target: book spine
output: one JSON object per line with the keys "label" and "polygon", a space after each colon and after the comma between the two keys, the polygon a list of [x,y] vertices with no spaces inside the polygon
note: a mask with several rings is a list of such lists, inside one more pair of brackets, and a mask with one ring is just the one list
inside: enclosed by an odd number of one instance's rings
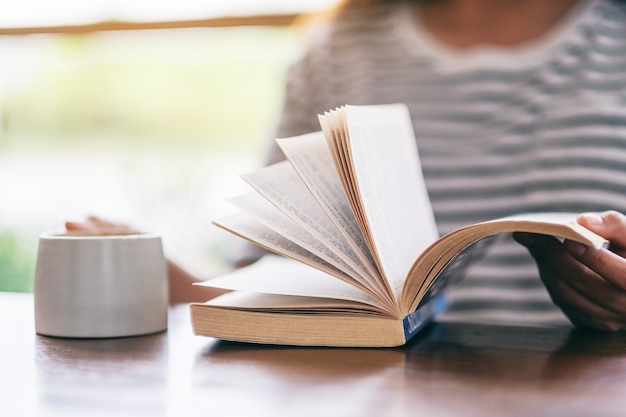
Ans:
{"label": "book spine", "polygon": [[403,320],[403,324],[405,339],[407,342],[431,321],[437,315],[444,312],[448,306],[448,300],[444,291],[432,298],[426,303],[421,306],[412,313],[406,316]]}

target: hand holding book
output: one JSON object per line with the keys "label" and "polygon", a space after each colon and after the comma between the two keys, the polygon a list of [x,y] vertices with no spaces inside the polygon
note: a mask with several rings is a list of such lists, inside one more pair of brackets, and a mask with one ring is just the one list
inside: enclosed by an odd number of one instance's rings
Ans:
{"label": "hand holding book", "polygon": [[562,244],[550,236],[515,234],[516,240],[528,248],[538,264],[541,277],[555,302],[576,326],[605,330],[626,330],[626,216],[613,211],[601,213],[586,213],[578,216],[578,223],[609,240],[610,244],[608,249],[593,249],[574,241],[566,241]]}

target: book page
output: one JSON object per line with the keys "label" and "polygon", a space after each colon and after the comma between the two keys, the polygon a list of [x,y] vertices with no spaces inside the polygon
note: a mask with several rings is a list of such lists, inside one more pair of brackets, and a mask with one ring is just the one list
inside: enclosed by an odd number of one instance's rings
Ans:
{"label": "book page", "polygon": [[[351,177],[351,173],[346,162],[346,158],[345,150],[342,145],[345,138],[341,129],[338,127],[340,122],[335,111],[330,111],[317,116],[323,133],[326,140],[326,144],[332,159],[344,191],[354,217],[356,219],[358,215],[355,211],[360,209],[355,199],[354,184]],[[362,235],[361,223],[358,221],[358,226]],[[366,238],[366,244],[370,243]]]}
{"label": "book page", "polygon": [[344,299],[335,299],[316,297],[312,297],[258,293],[238,291],[233,291],[207,301],[205,304],[209,305],[242,310],[260,311],[261,310],[273,312],[276,311],[319,313],[329,312],[334,313],[341,309],[343,313],[355,312],[361,314],[367,313],[372,314],[381,314],[388,315],[387,311],[381,310],[374,306]]}
{"label": "book page", "polygon": [[202,285],[217,288],[270,294],[315,297],[353,301],[374,306],[378,309],[397,315],[397,311],[391,311],[384,303],[356,288],[329,275],[295,261],[282,257],[269,255],[249,266],[235,271],[206,281],[196,285]]}
{"label": "book page", "polygon": [[242,211],[254,217],[263,224],[272,230],[303,248],[312,253],[343,271],[348,275],[354,275],[354,270],[319,240],[305,229],[295,222],[267,200],[255,192],[252,192],[229,198],[226,200]]}
{"label": "book page", "polygon": [[251,186],[294,221],[326,245],[357,272],[360,276],[375,285],[376,280],[370,273],[319,205],[288,161],[283,161],[242,176]]}
{"label": "book page", "polygon": [[345,113],[346,133],[359,202],[365,219],[364,225],[372,239],[371,248],[394,293],[396,300],[400,300],[403,285],[410,268],[421,252],[439,237],[432,209],[422,173],[417,146],[408,109],[402,104],[377,106],[345,106],[337,111]]}
{"label": "book page", "polygon": [[379,275],[368,248],[347,198],[324,136],[322,132],[316,132],[296,137],[276,140],[279,146],[313,196],[335,226],[342,234],[373,277]]}
{"label": "book page", "polygon": [[250,192],[245,194],[227,199],[232,204],[244,212],[254,217],[264,225],[314,255],[315,255],[346,274],[362,284],[364,288],[368,288],[371,292],[384,299],[386,296],[380,289],[358,275],[351,266],[346,263],[333,251],[305,229],[291,219],[275,206],[262,196],[255,192]]}
{"label": "book page", "polygon": [[332,275],[342,280],[358,287],[364,290],[367,289],[361,283],[322,259],[271,229],[264,225],[253,216],[248,213],[241,212],[213,221],[213,223],[217,226],[268,250],[290,258]]}

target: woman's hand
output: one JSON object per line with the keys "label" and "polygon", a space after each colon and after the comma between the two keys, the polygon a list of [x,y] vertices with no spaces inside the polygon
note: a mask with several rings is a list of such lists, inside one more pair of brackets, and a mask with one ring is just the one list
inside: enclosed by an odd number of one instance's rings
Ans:
{"label": "woman's hand", "polygon": [[85,220],[80,222],[70,221],[65,222],[66,230],[68,234],[93,235],[107,235],[130,234],[135,234],[140,232],[127,225],[115,223],[93,216],[88,216]]}
{"label": "woman's hand", "polygon": [[514,234],[515,239],[527,248],[537,263],[541,277],[556,305],[560,307],[575,326],[579,327],[613,331],[626,329],[626,215],[613,211],[600,213],[585,213],[578,216],[577,222],[610,241],[610,248],[597,250],[572,241],[560,242],[552,236],[523,233]]}

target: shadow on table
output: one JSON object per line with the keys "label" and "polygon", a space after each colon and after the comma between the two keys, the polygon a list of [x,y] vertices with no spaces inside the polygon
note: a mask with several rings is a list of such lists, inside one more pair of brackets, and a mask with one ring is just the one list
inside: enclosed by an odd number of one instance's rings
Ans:
{"label": "shadow on table", "polygon": [[419,338],[406,347],[406,366],[414,371],[447,373],[474,378],[506,379],[538,381],[557,381],[561,379],[571,379],[581,375],[588,377],[591,373],[597,373],[608,367],[612,367],[617,364],[626,365],[626,332],[614,333],[575,329],[565,326],[548,328],[469,324],[457,323],[437,323],[432,326]]}
{"label": "shadow on table", "polygon": [[614,366],[617,362],[626,367],[626,332],[618,333],[579,330],[564,326],[551,328],[504,326],[461,323],[433,323],[407,345],[396,348],[313,348],[258,345],[220,341],[207,346],[196,358],[197,363],[235,363],[268,368],[274,371],[321,377],[350,377],[360,374],[368,374],[392,367],[403,367],[412,374],[453,374],[457,377],[474,378],[529,380],[557,380],[601,371],[606,366]]}

